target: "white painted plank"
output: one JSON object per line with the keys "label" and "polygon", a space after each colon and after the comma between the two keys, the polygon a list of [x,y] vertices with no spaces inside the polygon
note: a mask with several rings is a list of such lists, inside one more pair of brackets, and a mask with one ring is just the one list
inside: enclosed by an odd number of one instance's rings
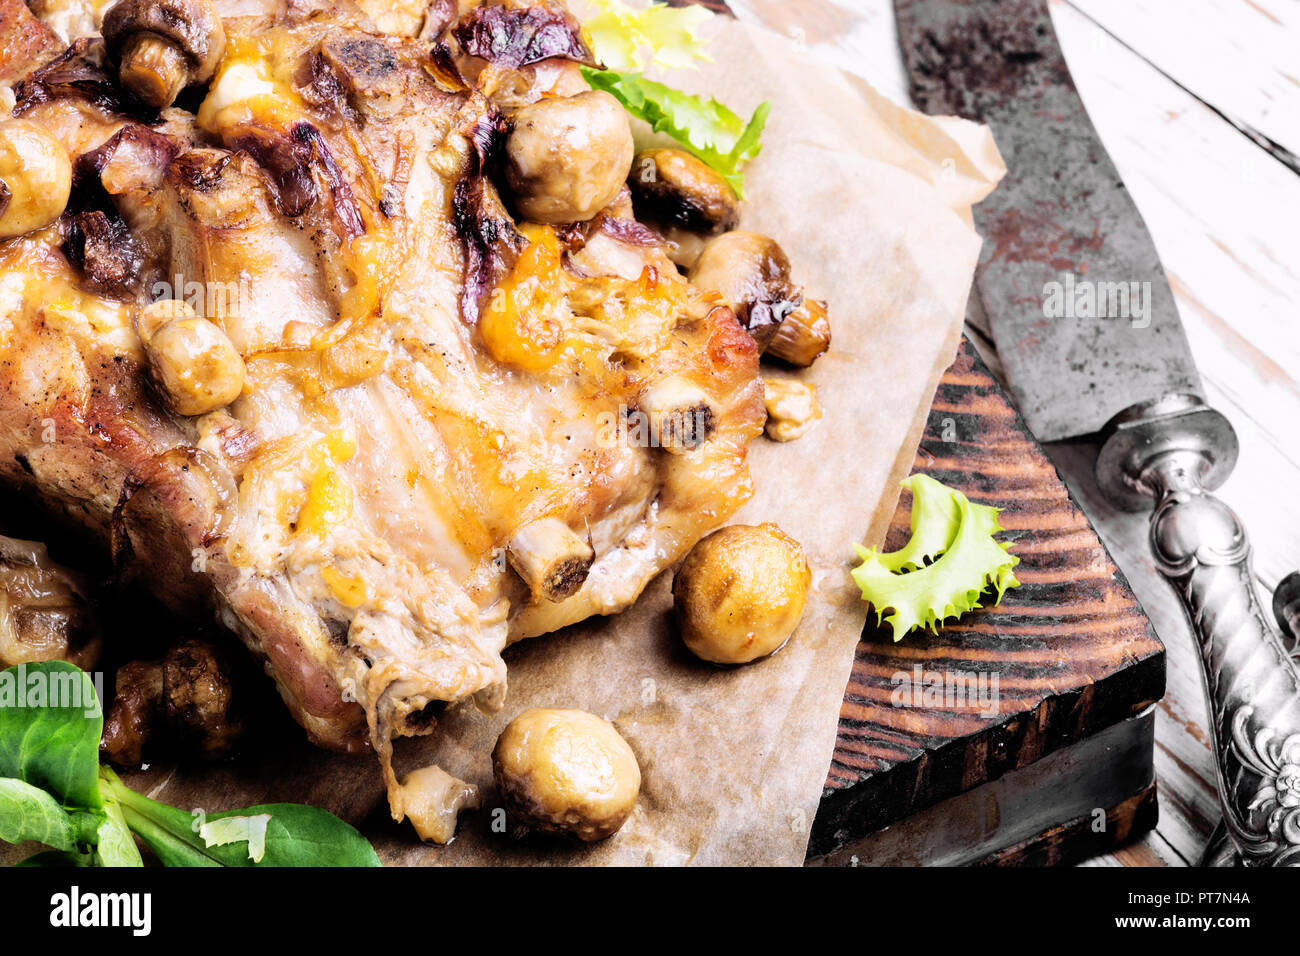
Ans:
{"label": "white painted plank", "polygon": [[1171,0],[1069,0],[1076,7],[1184,87],[1238,123],[1247,125],[1300,157],[1300,4],[1292,0],[1197,0],[1188,3]]}

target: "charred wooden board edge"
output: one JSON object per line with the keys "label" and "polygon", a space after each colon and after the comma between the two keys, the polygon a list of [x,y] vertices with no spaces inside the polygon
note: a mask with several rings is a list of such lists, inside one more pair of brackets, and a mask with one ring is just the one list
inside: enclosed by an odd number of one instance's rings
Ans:
{"label": "charred wooden board edge", "polygon": [[[1134,837],[1152,817],[1130,818],[1133,798],[1149,791],[1155,779],[1154,752],[1156,708],[1150,708],[1002,777],[953,796],[882,829],[853,840],[828,855],[808,858],[809,865],[854,866],[960,866],[996,863],[998,856],[1018,847],[1028,853],[1037,841],[1065,836],[1082,847],[1086,844],[1072,828],[1081,820],[1098,837],[1085,845],[1111,850],[1117,841]],[[1014,861],[1021,858],[1014,852],[1007,859]]]}
{"label": "charred wooden board edge", "polygon": [[1083,815],[989,856],[973,865],[995,867],[1042,867],[1072,864],[1118,848],[1155,827],[1159,818],[1157,783],[1153,781],[1144,791],[1106,810],[1104,829],[1099,832],[1095,829],[1096,817],[1091,814]]}
{"label": "charred wooden board edge", "polygon": [[[905,670],[903,653],[872,621],[864,631],[844,705],[836,751],[810,839],[809,856],[820,856],[947,798],[988,782],[1135,714],[1164,696],[1165,652],[1121,572],[1070,497],[1064,483],[968,341],[964,343],[937,392],[914,468],[962,488],[973,498],[998,505],[1020,497],[1055,510],[1055,528],[1036,527],[1031,513],[1019,531],[1019,544],[1053,544],[1055,535],[1076,542],[1070,552],[1100,554],[1102,562],[1086,583],[1071,555],[1033,553],[1039,585],[1011,591],[1001,607],[979,612],[933,639],[916,660],[932,659],[945,640],[953,644],[949,658],[961,659],[963,646],[1018,647],[1006,634],[1029,619],[1016,608],[1051,602],[1065,608],[1083,596],[1113,610],[1106,634],[1092,635],[1097,622],[1039,613],[1032,618],[1064,634],[1064,639],[1111,655],[1099,673],[1060,671],[1044,669],[1038,702],[1016,713],[1000,714],[969,734],[944,734],[944,715],[937,715],[934,734],[904,735],[853,716],[871,703],[858,692],[872,689],[871,669],[876,671],[875,688],[879,696],[879,673],[892,665]],[[891,530],[890,548],[906,540],[909,511],[901,505]],[[987,440],[953,443],[951,433],[955,418],[977,414],[962,423],[968,434],[980,434]],[[1023,456],[1019,482],[1008,473],[1007,456]],[[951,448],[938,460],[926,447]],[[1003,522],[1012,529],[1016,515],[1013,509]],[[1025,554],[1026,577],[1032,568]]]}

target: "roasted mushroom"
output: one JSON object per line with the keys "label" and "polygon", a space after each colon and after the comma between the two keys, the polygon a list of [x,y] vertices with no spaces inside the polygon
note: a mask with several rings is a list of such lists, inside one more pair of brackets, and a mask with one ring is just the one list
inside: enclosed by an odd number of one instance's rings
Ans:
{"label": "roasted mushroom", "polygon": [[107,712],[101,745],[108,760],[122,767],[139,766],[147,746],[158,739],[179,744],[211,759],[228,752],[244,730],[232,669],[223,654],[207,641],[189,638],[171,649],[161,660],[134,661],[120,667],[116,673],[114,698]]}
{"label": "roasted mushroom", "polygon": [[494,777],[515,829],[572,835],[588,843],[602,839],[618,831],[631,813],[639,793],[641,774],[634,752],[611,723],[584,711],[573,709],[533,709],[525,710],[508,725],[499,738],[493,753]]}
{"label": "roasted mushroom", "polygon": [[99,627],[89,609],[84,587],[78,575],[50,560],[45,545],[36,542],[0,537],[0,668],[47,660],[65,660],[85,669],[92,669],[98,661],[102,641]]}
{"label": "roasted mushroom", "polygon": [[226,39],[220,18],[209,0],[119,0],[104,16],[102,33],[109,54],[119,65],[120,83],[146,105],[159,109],[170,106],[186,86],[207,82],[212,76],[224,52]]}
{"label": "roasted mushroom", "polygon": [[154,736],[155,728],[160,720],[160,707],[163,691],[163,669],[161,661],[132,661],[118,668],[115,679],[115,694],[104,721],[101,747],[107,760],[121,767],[135,767],[141,765],[145,745]]}
{"label": "roasted mushroom", "polygon": [[790,263],[785,253],[775,241],[759,233],[739,230],[721,234],[705,246],[690,273],[690,282],[702,289],[717,292],[762,349],[767,348],[783,319],[800,305],[801,295],[790,279]]}
{"label": "roasted mushroom", "polygon": [[506,178],[523,219],[556,225],[590,220],[616,198],[623,187],[633,160],[634,145],[626,112],[614,97],[603,91],[590,90],[574,96],[547,98],[518,111],[507,144]]}
{"label": "roasted mushroom", "polygon": [[230,404],[242,392],[245,376],[245,368],[242,358],[227,335],[218,325],[196,314],[192,307],[177,300],[160,300],[143,309],[135,325],[145,346],[151,377],[171,408],[178,414],[192,416],[204,414]]}
{"label": "roasted mushroom", "polygon": [[676,225],[692,231],[711,234],[733,229],[739,221],[739,200],[727,182],[716,172],[691,153],[676,148],[658,148],[643,151],[636,156],[629,181],[638,217],[652,222]]}
{"label": "roasted mushroom", "polygon": [[165,718],[171,729],[186,744],[196,749],[205,757],[216,757],[229,751],[244,729],[235,706],[237,696],[230,667],[218,650],[208,642],[192,639],[182,642],[170,650],[163,660],[162,708]]}
{"label": "roasted mushroom", "polygon": [[792,312],[780,323],[768,344],[766,353],[800,367],[808,367],[829,348],[831,333],[826,302],[805,298],[799,307]]}
{"label": "roasted mushroom", "polygon": [[25,120],[11,119],[0,122],[0,240],[16,237],[51,224],[63,213],[68,201],[71,187],[71,165],[67,151],[52,134]]}
{"label": "roasted mushroom", "polygon": [[759,526],[728,525],[696,543],[674,575],[672,588],[676,618],[684,643],[698,658],[718,664],[743,664],[771,654],[786,643],[801,619],[812,574],[801,546],[772,523]]}

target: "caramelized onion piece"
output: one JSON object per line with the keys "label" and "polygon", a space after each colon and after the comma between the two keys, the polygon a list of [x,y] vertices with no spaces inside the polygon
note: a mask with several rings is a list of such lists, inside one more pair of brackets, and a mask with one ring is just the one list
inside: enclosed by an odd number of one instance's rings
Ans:
{"label": "caramelized onion piece", "polygon": [[582,38],[581,25],[561,3],[536,2],[526,6],[492,5],[478,6],[463,17],[453,31],[464,52],[500,66],[515,69],[558,56],[594,67],[598,64]]}

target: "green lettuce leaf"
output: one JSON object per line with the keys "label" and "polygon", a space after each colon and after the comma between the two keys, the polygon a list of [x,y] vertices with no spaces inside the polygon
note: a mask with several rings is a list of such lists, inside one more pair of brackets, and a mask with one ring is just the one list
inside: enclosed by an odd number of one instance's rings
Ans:
{"label": "green lettuce leaf", "polygon": [[1020,585],[1012,570],[1020,560],[1007,552],[1008,544],[995,540],[994,535],[1002,530],[997,519],[998,509],[970,502],[964,494],[920,473],[901,483],[913,493],[911,537],[905,547],[889,554],[854,546],[863,563],[851,572],[864,597],[876,609],[877,623],[883,618],[891,626],[895,642],[915,628],[924,627],[936,632],[940,623],[981,607],[979,597],[990,586],[996,593],[996,605],[1007,589]]}
{"label": "green lettuce leaf", "polygon": [[[294,867],[299,866],[381,866],[372,845],[353,827],[321,808],[291,804],[268,804],[200,816],[153,800],[127,788],[112,770],[103,768],[104,787],[119,801],[129,828],[143,840],[166,867],[228,866]],[[233,824],[220,824],[223,819],[238,818]]]}
{"label": "green lettuce leaf", "polygon": [[70,816],[47,792],[18,779],[0,777],[0,841],[16,844],[31,840],[64,851],[74,851],[77,847],[77,831]]}
{"label": "green lettuce leaf", "polygon": [[16,778],[47,792],[63,807],[103,812],[98,783],[99,756],[98,751],[102,725],[102,713],[91,676],[65,662],[55,661],[15,666],[0,673],[0,777]]}
{"label": "green lettuce leaf", "polygon": [[705,100],[634,73],[595,70],[583,67],[583,74],[592,88],[609,92],[633,115],[647,122],[655,131],[668,134],[692,152],[724,178],[740,198],[744,199],[742,167],[761,152],[760,139],[770,112],[770,102],[760,104],[747,122],[716,99]]}

